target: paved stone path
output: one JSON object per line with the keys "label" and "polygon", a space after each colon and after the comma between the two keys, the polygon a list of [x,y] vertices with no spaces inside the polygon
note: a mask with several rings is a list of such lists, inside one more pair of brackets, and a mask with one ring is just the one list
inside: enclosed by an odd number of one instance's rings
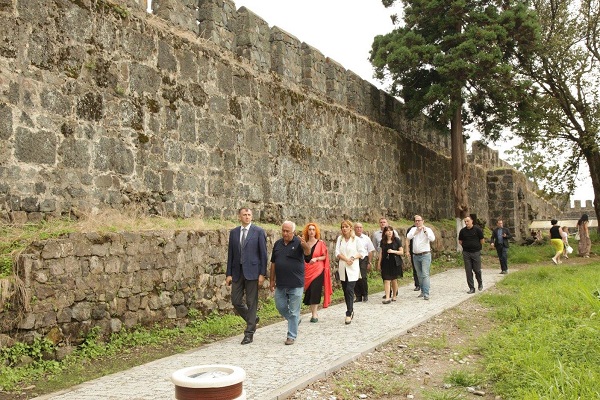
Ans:
{"label": "paved stone path", "polygon": [[[247,399],[258,400],[284,399],[298,389],[339,369],[346,364],[412,328],[473,296],[466,293],[467,288],[464,269],[453,269],[431,277],[430,301],[425,301],[413,291],[412,280],[402,279],[397,302],[386,305],[381,303],[382,292],[371,296],[368,303],[355,303],[355,318],[349,326],[344,324],[345,304],[338,304],[319,311],[319,323],[309,323],[310,314],[304,315],[295,345],[284,346],[288,323],[284,321],[258,328],[252,344],[241,346],[242,334],[188,352],[161,359],[124,371],[81,384],[64,391],[42,396],[36,399],[75,400],[154,400],[175,399],[174,386],[170,379],[172,372],[187,367],[214,364],[225,364],[242,367],[247,374],[243,384]],[[504,276],[499,274],[497,269],[483,269],[484,290],[492,286]]]}

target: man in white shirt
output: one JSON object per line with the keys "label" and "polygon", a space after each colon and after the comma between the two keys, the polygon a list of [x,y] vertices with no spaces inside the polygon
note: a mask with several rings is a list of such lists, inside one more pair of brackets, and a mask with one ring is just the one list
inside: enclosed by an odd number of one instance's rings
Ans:
{"label": "man in white shirt", "polygon": [[360,240],[368,256],[360,259],[359,264],[361,276],[357,282],[355,289],[355,293],[356,297],[355,302],[368,302],[368,282],[367,275],[375,248],[369,236],[363,233],[363,227],[361,223],[355,223],[354,228],[356,237]]}
{"label": "man in white shirt", "polygon": [[[381,250],[381,242],[383,233],[383,229],[388,226],[388,222],[385,217],[381,217],[379,220],[380,229],[373,232],[372,237],[372,242],[374,246],[375,250],[375,264],[377,264],[378,257]],[[394,228],[394,236],[400,238],[398,233]],[[393,296],[390,292],[390,297],[394,297]],[[385,298],[385,293],[382,297]]]}
{"label": "man in white shirt", "polygon": [[414,215],[414,222],[415,226],[411,228],[407,234],[407,240],[412,240],[413,260],[415,268],[419,278],[421,293],[418,297],[422,297],[426,300],[429,300],[430,278],[431,254],[431,248],[430,243],[435,241],[435,236],[432,230],[424,225],[424,219],[419,215]]}

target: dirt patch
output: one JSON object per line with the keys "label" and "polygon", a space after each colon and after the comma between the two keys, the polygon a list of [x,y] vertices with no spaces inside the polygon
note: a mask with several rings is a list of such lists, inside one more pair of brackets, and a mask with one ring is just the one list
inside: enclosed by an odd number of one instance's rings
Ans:
{"label": "dirt patch", "polygon": [[[478,363],[481,357],[477,350],[477,340],[494,328],[489,316],[489,311],[476,300],[476,294],[471,299],[410,330],[405,334],[391,341],[327,377],[314,383],[290,396],[291,399],[312,400],[357,399],[399,399],[464,398],[495,399],[496,396],[488,392],[486,387],[482,385],[473,387],[478,393],[471,393],[467,388],[443,381],[454,371],[461,371],[465,373],[480,373]],[[432,392],[443,394],[449,397],[433,397]],[[379,381],[383,377],[383,383]]]}

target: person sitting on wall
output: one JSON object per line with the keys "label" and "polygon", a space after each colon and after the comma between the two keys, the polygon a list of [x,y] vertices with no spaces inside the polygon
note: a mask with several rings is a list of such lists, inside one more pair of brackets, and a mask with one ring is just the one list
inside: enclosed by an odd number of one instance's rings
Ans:
{"label": "person sitting on wall", "polygon": [[534,229],[530,230],[530,236],[526,238],[525,237],[525,241],[524,245],[528,245],[526,246],[533,245],[536,241],[536,233]]}

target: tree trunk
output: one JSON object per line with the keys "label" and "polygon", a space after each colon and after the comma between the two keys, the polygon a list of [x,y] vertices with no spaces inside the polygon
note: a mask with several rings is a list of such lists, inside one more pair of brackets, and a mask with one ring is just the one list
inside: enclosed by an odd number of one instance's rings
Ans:
{"label": "tree trunk", "polygon": [[461,109],[459,106],[451,122],[451,142],[452,170],[453,188],[455,211],[455,218],[461,219],[467,216],[469,211],[467,194],[468,174],[463,136],[462,119]]}
{"label": "tree trunk", "polygon": [[[594,206],[596,217],[600,222],[600,151],[598,147],[594,146],[595,147],[587,151],[584,149],[584,155],[588,164],[590,172],[594,194],[593,206]],[[600,234],[600,223],[597,228],[598,233]]]}

